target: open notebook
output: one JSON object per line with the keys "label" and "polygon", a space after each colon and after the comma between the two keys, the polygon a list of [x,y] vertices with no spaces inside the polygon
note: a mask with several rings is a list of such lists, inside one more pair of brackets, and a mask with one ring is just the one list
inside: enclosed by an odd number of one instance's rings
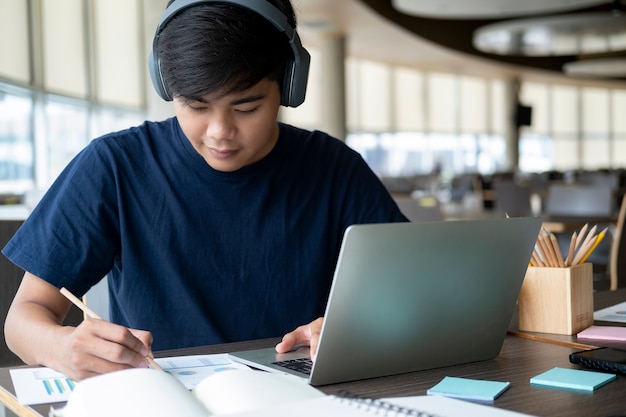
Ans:
{"label": "open notebook", "polygon": [[540,218],[499,219],[360,225],[351,226],[346,230],[327,307],[316,359],[312,365],[307,347],[285,354],[277,354],[273,348],[229,353],[231,359],[264,370],[299,376],[315,386],[389,375],[491,359],[500,352],[541,224]]}
{"label": "open notebook", "polygon": [[463,417],[521,417],[525,414],[438,396],[424,396],[392,398],[383,401],[364,398],[326,395],[309,385],[286,376],[254,371],[238,370],[215,373],[205,378],[191,392],[170,374],[150,369],[139,369],[135,368],[92,377],[78,383],[65,406],[51,410],[50,417],[133,417],[140,416],[163,417],[181,416],[188,417],[224,416],[237,417],[308,417],[331,416],[356,417],[380,416]]}

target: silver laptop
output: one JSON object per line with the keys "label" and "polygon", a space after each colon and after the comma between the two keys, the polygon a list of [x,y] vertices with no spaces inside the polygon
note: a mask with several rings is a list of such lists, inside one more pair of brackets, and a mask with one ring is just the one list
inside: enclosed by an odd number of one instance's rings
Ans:
{"label": "silver laptop", "polygon": [[327,306],[316,359],[311,366],[308,348],[301,348],[285,354],[277,354],[273,348],[243,351],[230,353],[231,359],[259,369],[299,376],[315,386],[390,375],[492,359],[498,355],[504,341],[529,260],[541,226],[540,218],[505,218],[501,219],[359,225],[350,226],[345,233]]}

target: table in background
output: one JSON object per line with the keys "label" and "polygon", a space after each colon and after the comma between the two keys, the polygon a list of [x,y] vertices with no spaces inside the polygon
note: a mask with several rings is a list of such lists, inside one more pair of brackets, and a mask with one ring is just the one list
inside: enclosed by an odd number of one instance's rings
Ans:
{"label": "table in background", "polygon": [[605,217],[585,217],[563,216],[543,216],[542,219],[543,220],[542,224],[544,228],[553,233],[561,233],[579,231],[586,223],[591,227],[595,225],[600,226],[610,224],[615,225],[617,221],[617,216]]}
{"label": "table in background", "polygon": [[[617,379],[592,393],[578,392],[531,386],[529,382],[531,377],[555,367],[580,368],[569,363],[568,355],[579,349],[558,343],[576,340],[574,336],[555,337],[554,342],[544,342],[508,335],[499,356],[492,360],[385,377],[318,387],[323,392],[331,394],[344,390],[360,395],[379,398],[383,397],[425,395],[427,390],[446,376],[505,381],[509,381],[512,386],[493,402],[493,406],[539,416],[562,417],[580,416],[591,417],[604,417],[620,415],[626,415],[626,404],[623,400],[626,389],[626,376],[618,375]],[[169,356],[219,353],[238,350],[273,346],[279,339],[262,340],[158,352],[158,356]],[[626,290],[596,293],[596,309],[607,307],[626,300]],[[0,368],[0,384],[5,398],[14,394],[9,368]],[[34,410],[43,416],[47,415],[50,405],[33,406]],[[30,417],[37,414],[18,414]],[[626,343],[620,346],[626,349]]]}

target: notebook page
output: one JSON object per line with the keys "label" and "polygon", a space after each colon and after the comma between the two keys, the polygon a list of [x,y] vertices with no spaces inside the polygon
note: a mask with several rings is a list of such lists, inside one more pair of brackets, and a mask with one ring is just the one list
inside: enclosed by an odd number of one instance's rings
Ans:
{"label": "notebook page", "polygon": [[322,398],[302,401],[289,404],[284,404],[247,413],[229,414],[229,417],[292,417],[296,415],[300,417],[315,417],[337,415],[344,417],[364,417],[376,415],[410,416],[415,414],[413,410],[421,411],[420,416],[445,417],[521,417],[530,415],[501,409],[491,406],[472,403],[466,401],[440,396],[424,396],[389,398],[383,399],[385,406],[394,405],[398,408],[382,408],[391,412],[381,414],[381,404],[377,402],[367,404],[359,403],[358,401],[331,396],[326,396]]}
{"label": "notebook page", "polygon": [[164,417],[178,416],[193,417],[205,417],[210,415],[207,411],[177,379],[167,373],[150,369],[134,369],[110,373],[86,379],[77,384],[64,408],[51,411],[51,416],[57,417],[82,417],[141,416]]}

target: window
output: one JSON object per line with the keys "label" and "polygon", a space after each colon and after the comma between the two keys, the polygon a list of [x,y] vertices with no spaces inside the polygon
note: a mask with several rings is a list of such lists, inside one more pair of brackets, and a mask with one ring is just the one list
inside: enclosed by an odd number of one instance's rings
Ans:
{"label": "window", "polygon": [[429,130],[439,132],[455,132],[458,126],[457,119],[458,102],[457,87],[457,80],[455,76],[449,74],[435,73],[429,73],[427,82],[428,84],[428,112],[427,117]]}
{"label": "window", "polygon": [[391,95],[391,70],[389,66],[379,63],[368,61],[360,61],[357,68],[356,81],[357,93],[353,96],[357,101],[349,102],[349,106],[355,106],[358,110],[358,124],[361,129],[377,132],[385,131],[389,129],[391,125],[392,116]]}
{"label": "window", "polygon": [[32,100],[28,91],[15,88],[0,84],[0,192],[20,193],[33,187],[34,159],[32,120],[33,113]]}
{"label": "window", "polygon": [[13,80],[26,85],[30,80],[29,40],[27,4],[27,0],[11,0],[2,3],[2,13],[0,13],[0,56],[2,57],[0,67],[0,76]]}
{"label": "window", "polygon": [[47,188],[67,164],[93,137],[140,123],[145,119],[144,88],[146,73],[143,43],[143,28],[140,23],[142,2],[138,0],[45,0],[33,2],[26,0],[12,0],[4,3],[0,16],[0,54],[4,57],[0,62],[0,193],[23,193],[30,190]]}
{"label": "window", "polygon": [[626,107],[626,91],[617,90],[613,90],[611,96],[611,107],[612,111],[611,116],[611,131],[613,134],[612,140],[613,140],[611,155],[612,167],[622,167],[626,166],[626,117],[622,116]]}
{"label": "window", "polygon": [[[87,144],[88,127],[88,111],[86,106],[78,101],[72,101],[58,97],[49,96],[45,103],[44,112],[44,118],[46,150],[47,159],[42,161],[42,167],[47,167],[43,173],[45,178],[52,179],[57,177],[70,160],[74,156]],[[46,186],[51,184],[42,184]]]}
{"label": "window", "polygon": [[425,131],[424,110],[424,86],[425,78],[422,72],[406,68],[398,68],[393,71],[394,77],[393,93],[394,111],[392,116],[395,127],[398,131]]}
{"label": "window", "polygon": [[548,136],[544,135],[538,135],[530,133],[526,133],[520,137],[519,150],[519,169],[523,172],[541,172],[550,170],[553,166],[553,157],[554,153],[553,148],[554,144]]}
{"label": "window", "polygon": [[567,86],[555,86],[551,88],[552,97],[550,110],[552,115],[553,124],[551,130],[555,133],[560,133],[575,134],[579,129],[580,119],[578,109],[578,91],[576,88]]}
{"label": "window", "polygon": [[44,86],[47,91],[82,98],[88,98],[88,71],[86,51],[86,28],[84,24],[84,2],[80,0],[46,0],[41,3],[42,7],[43,70],[44,74]]}
{"label": "window", "polygon": [[462,132],[483,133],[488,132],[487,113],[489,109],[487,105],[488,100],[487,87],[487,80],[474,77],[463,76],[459,78],[460,88],[460,96],[458,102],[460,109],[460,128]]}
{"label": "window", "polygon": [[[434,72],[426,74],[420,71],[408,68],[391,68],[385,71],[368,63],[366,69],[357,69],[365,62],[352,59],[348,87],[351,129],[346,142],[361,154],[375,172],[382,176],[410,176],[431,173],[436,167],[445,176],[451,176],[455,173],[468,172],[491,173],[505,168],[506,162],[506,149],[503,133],[503,122],[487,116],[493,111],[497,116],[503,114],[504,90],[502,81]],[[387,95],[391,97],[392,106],[384,107]],[[384,92],[390,78],[390,91]],[[371,122],[371,118],[377,118],[376,125]],[[368,89],[377,92],[366,95]],[[374,103],[363,104],[364,99]],[[374,109],[383,115],[376,115]]]}
{"label": "window", "polygon": [[143,106],[144,98],[144,87],[142,75],[146,68],[147,56],[142,45],[143,39],[137,31],[140,20],[140,6],[137,1],[119,0],[95,0],[94,5],[94,37],[95,45],[94,49],[96,70],[95,93],[97,102],[124,106],[139,107]]}
{"label": "window", "polygon": [[609,98],[607,89],[593,88],[583,88],[581,92],[582,106],[582,160],[580,165],[584,169],[594,169],[607,167],[610,159],[609,140]]}

